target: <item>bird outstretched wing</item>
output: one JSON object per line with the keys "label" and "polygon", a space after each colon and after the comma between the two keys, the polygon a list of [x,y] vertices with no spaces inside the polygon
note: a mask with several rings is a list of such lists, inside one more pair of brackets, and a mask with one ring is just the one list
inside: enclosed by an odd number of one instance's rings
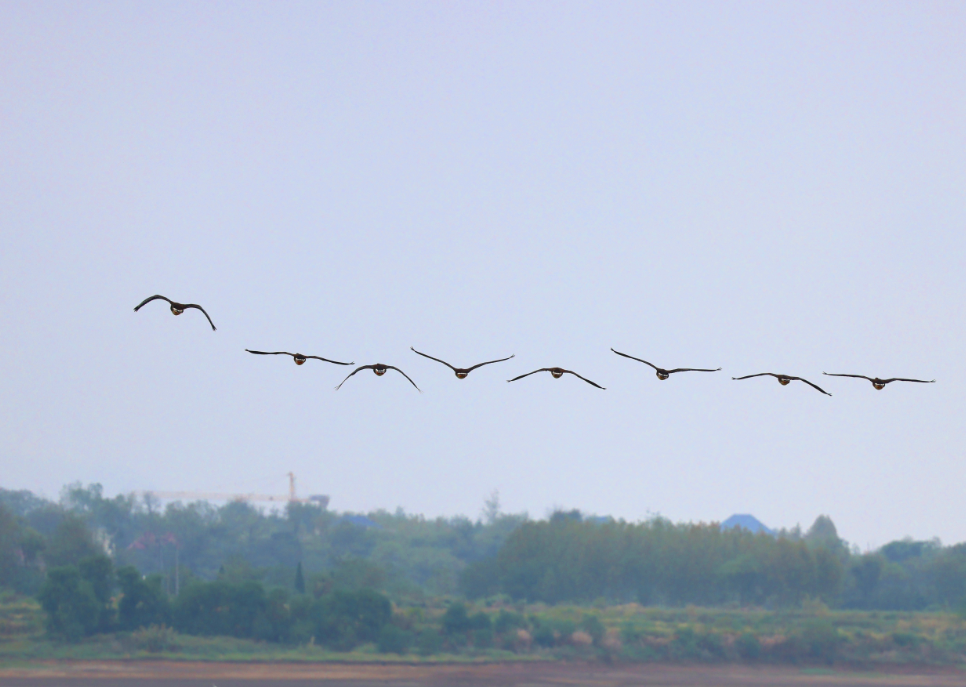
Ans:
{"label": "bird outstretched wing", "polygon": [[773,373],[756,373],[758,374],[753,374],[740,377],[732,377],[733,380],[741,380],[761,376],[772,376],[777,378],[780,376]]}
{"label": "bird outstretched wing", "polygon": [[714,369],[692,368],[678,368],[665,371],[670,374],[687,371],[703,371],[710,372],[719,371],[723,368],[718,368]]}
{"label": "bird outstretched wing", "polygon": [[612,348],[611,347],[612,352],[619,355],[636,361],[641,362],[651,367],[656,370],[662,369],[645,360],[631,356],[627,354],[619,352]]}
{"label": "bird outstretched wing", "polygon": [[364,365],[359,367],[349,374],[335,389],[339,390],[344,383],[351,377],[355,375],[358,372],[362,370],[375,368],[375,365]]}
{"label": "bird outstretched wing", "polygon": [[880,380],[885,383],[889,383],[895,381],[913,382],[920,383],[935,383],[936,380],[924,380],[904,378],[892,378],[887,380]]}
{"label": "bird outstretched wing", "polygon": [[540,368],[540,369],[518,376],[512,379],[507,380],[507,382],[513,382],[536,373],[546,371],[550,371],[551,368]]}
{"label": "bird outstretched wing", "polygon": [[823,372],[823,375],[832,376],[844,377],[859,378],[867,380],[871,382],[875,380],[871,378],[863,375],[847,374],[829,373]]}
{"label": "bird outstretched wing", "polygon": [[592,381],[581,376],[575,372],[568,370],[562,370],[566,373],[568,373],[575,376],[591,385],[603,390],[606,390],[606,388],[599,385]]}
{"label": "bird outstretched wing", "polygon": [[304,357],[307,359],[316,359],[321,361],[328,362],[334,364],[346,366],[354,364],[354,362],[347,362],[349,363],[335,361],[323,358],[324,357],[316,356],[309,355]]}
{"label": "bird outstretched wing", "polygon": [[801,381],[807,384],[822,393],[826,395],[832,396],[833,395],[827,392],[823,389],[807,380],[803,378],[797,377],[791,377],[791,376],[787,378],[789,379]]}
{"label": "bird outstretched wing", "polygon": [[469,372],[483,366],[491,364],[508,360],[515,357],[515,354],[506,358],[484,362],[480,363],[469,368],[465,371]]}
{"label": "bird outstretched wing", "polygon": [[414,381],[410,378],[400,369],[396,367],[387,365],[385,369],[390,369],[395,370],[401,374],[421,393],[421,391]]}
{"label": "bird outstretched wing", "polygon": [[207,312],[199,305],[195,304],[184,304],[185,309],[190,308],[198,309],[205,315],[209,322],[213,331],[217,330],[216,328]]}
{"label": "bird outstretched wing", "polygon": [[415,348],[411,347],[412,351],[422,356],[435,361],[445,365],[451,369],[455,371],[457,369],[450,364],[442,360],[426,354],[418,351]]}
{"label": "bird outstretched wing", "polygon": [[[374,364],[369,365],[364,365],[359,367],[347,376],[335,389],[338,390],[347,380],[358,372],[365,369],[373,369],[378,366]],[[401,374],[421,393],[421,391],[417,385],[403,371],[396,367],[387,365],[385,368],[395,370]]]}
{"label": "bird outstretched wing", "polygon": [[283,351],[273,352],[264,352],[247,349],[244,349],[249,353],[261,355],[277,355],[282,354],[291,356],[295,357],[293,353]]}
{"label": "bird outstretched wing", "polygon": [[135,313],[142,307],[146,304],[157,299],[161,299],[164,300],[170,304],[173,304],[173,301],[161,295],[155,295],[145,299],[138,305],[134,309]]}

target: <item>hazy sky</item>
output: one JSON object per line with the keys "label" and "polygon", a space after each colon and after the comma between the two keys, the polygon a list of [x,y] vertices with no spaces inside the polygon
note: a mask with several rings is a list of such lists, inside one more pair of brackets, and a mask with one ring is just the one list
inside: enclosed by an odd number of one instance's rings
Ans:
{"label": "hazy sky", "polygon": [[[556,505],[636,520],[657,512],[675,520],[711,521],[750,512],[772,527],[809,525],[818,514],[831,514],[842,536],[864,548],[906,536],[966,541],[966,355],[966,6],[962,3],[319,3],[44,3],[0,3],[0,487],[33,489],[53,498],[67,481],[101,482],[109,494],[139,489],[286,492],[286,472],[296,472],[300,493],[327,493],[335,510],[403,509],[428,515],[478,514],[486,496],[498,488],[505,508],[541,517]],[[347,368],[248,355],[245,347],[400,366],[424,391],[395,374],[358,373],[336,393]],[[667,366],[724,367],[723,372],[682,374],[660,383],[649,368],[611,353],[609,347]],[[219,328],[214,333],[196,310],[174,319],[162,302],[131,310],[154,293],[204,305]],[[879,393],[866,381],[822,377],[822,371],[937,379],[936,385],[892,384]],[[459,382],[448,369],[411,353],[410,345],[460,366],[516,354]],[[830,399],[797,382],[783,388],[772,378],[734,382],[730,377],[766,371],[806,376],[835,395]],[[507,385],[517,374],[554,364],[575,370],[608,390],[544,373]]]}

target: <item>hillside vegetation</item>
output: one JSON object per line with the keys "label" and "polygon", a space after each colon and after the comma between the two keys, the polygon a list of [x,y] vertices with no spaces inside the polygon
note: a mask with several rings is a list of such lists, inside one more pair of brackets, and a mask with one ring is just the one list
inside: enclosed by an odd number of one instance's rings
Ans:
{"label": "hillside vegetation", "polygon": [[57,504],[24,492],[0,492],[0,652],[8,658],[168,655],[175,657],[282,657],[321,661],[336,656],[361,660],[389,654],[416,660],[523,660],[566,657],[669,661],[860,662],[958,662],[966,659],[966,547],[897,540],[872,553],[859,554],[839,538],[831,520],[823,515],[806,531],[781,531],[774,536],[710,524],[675,524],[657,517],[637,524],[561,511],[542,521],[501,513],[495,496],[477,521],[461,518],[429,520],[401,512],[348,516],[317,505],[292,504],[282,513],[264,513],[246,504],[173,503],[165,507],[129,497],[104,498],[99,486],[71,485]]}

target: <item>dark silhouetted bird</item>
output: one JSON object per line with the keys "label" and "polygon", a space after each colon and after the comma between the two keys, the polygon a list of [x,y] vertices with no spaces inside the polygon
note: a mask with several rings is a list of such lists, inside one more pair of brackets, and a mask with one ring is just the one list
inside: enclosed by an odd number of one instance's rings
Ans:
{"label": "dark silhouetted bird", "polygon": [[382,364],[372,364],[361,366],[348,375],[335,389],[337,390],[351,377],[361,370],[370,369],[378,376],[381,376],[385,374],[387,370],[395,370],[404,376],[417,390],[422,392],[412,379],[407,376],[403,371],[396,367]]}
{"label": "dark silhouetted bird", "polygon": [[422,356],[445,365],[454,371],[455,375],[458,379],[465,379],[471,371],[483,366],[508,360],[514,357],[514,355],[501,359],[484,362],[468,368],[457,368],[446,362],[418,351],[411,346],[412,351]]}
{"label": "dark silhouetted bird", "polygon": [[794,380],[801,381],[805,383],[824,394],[831,396],[833,395],[831,394],[805,379],[799,377],[787,375],[771,373],[759,373],[731,379],[736,380],[740,380],[762,376],[772,376],[776,378],[781,385],[785,386],[789,384],[789,382]]}
{"label": "dark silhouetted bird", "polygon": [[559,378],[566,374],[571,374],[587,383],[600,389],[606,389],[592,381],[587,379],[572,371],[557,367],[549,367],[547,368],[542,368],[529,373],[524,374],[506,381],[512,382],[537,373],[547,371],[555,378]]}
{"label": "dark silhouetted bird", "polygon": [[666,380],[671,374],[680,372],[691,371],[701,371],[710,372],[719,371],[723,368],[710,369],[696,368],[684,368],[666,369],[660,368],[645,360],[619,352],[612,348],[610,349],[616,354],[645,364],[656,370],[656,376],[661,380]]}
{"label": "dark silhouetted bird", "polygon": [[136,312],[146,304],[154,300],[159,299],[163,300],[169,303],[171,312],[176,316],[182,314],[187,309],[192,308],[200,310],[207,318],[213,331],[217,330],[207,313],[200,305],[194,304],[184,304],[175,302],[161,295],[154,295],[141,302],[134,310]]}
{"label": "dark silhouetted bird", "polygon": [[845,374],[827,373],[823,372],[824,375],[842,377],[848,377],[864,379],[870,381],[876,390],[881,390],[889,383],[897,381],[923,383],[935,383],[936,380],[925,380],[902,378],[890,378],[888,379],[872,378],[862,375]]}
{"label": "dark silhouetted bird", "polygon": [[287,355],[292,356],[296,365],[302,365],[309,359],[314,359],[338,365],[349,365],[354,364],[353,362],[345,363],[331,360],[316,356],[308,356],[298,353],[291,353],[282,351],[276,352],[264,352],[245,349],[249,353],[260,355]]}

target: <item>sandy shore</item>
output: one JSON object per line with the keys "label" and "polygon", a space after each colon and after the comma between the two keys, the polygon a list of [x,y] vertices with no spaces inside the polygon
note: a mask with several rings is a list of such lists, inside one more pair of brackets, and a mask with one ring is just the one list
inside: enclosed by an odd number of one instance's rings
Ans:
{"label": "sandy shore", "polygon": [[465,685],[496,685],[516,687],[536,687],[544,685],[585,685],[597,687],[665,686],[670,687],[795,687],[811,685],[829,687],[863,686],[868,687],[963,687],[966,683],[966,672],[915,669],[887,674],[847,670],[827,670],[780,667],[643,665],[614,666],[558,662],[550,663],[463,665],[274,664],[139,661],[59,661],[40,663],[22,668],[0,668],[0,684],[4,687],[49,687],[66,684],[77,687],[107,683],[113,687],[222,687],[241,686],[322,684],[326,687],[401,687]]}

